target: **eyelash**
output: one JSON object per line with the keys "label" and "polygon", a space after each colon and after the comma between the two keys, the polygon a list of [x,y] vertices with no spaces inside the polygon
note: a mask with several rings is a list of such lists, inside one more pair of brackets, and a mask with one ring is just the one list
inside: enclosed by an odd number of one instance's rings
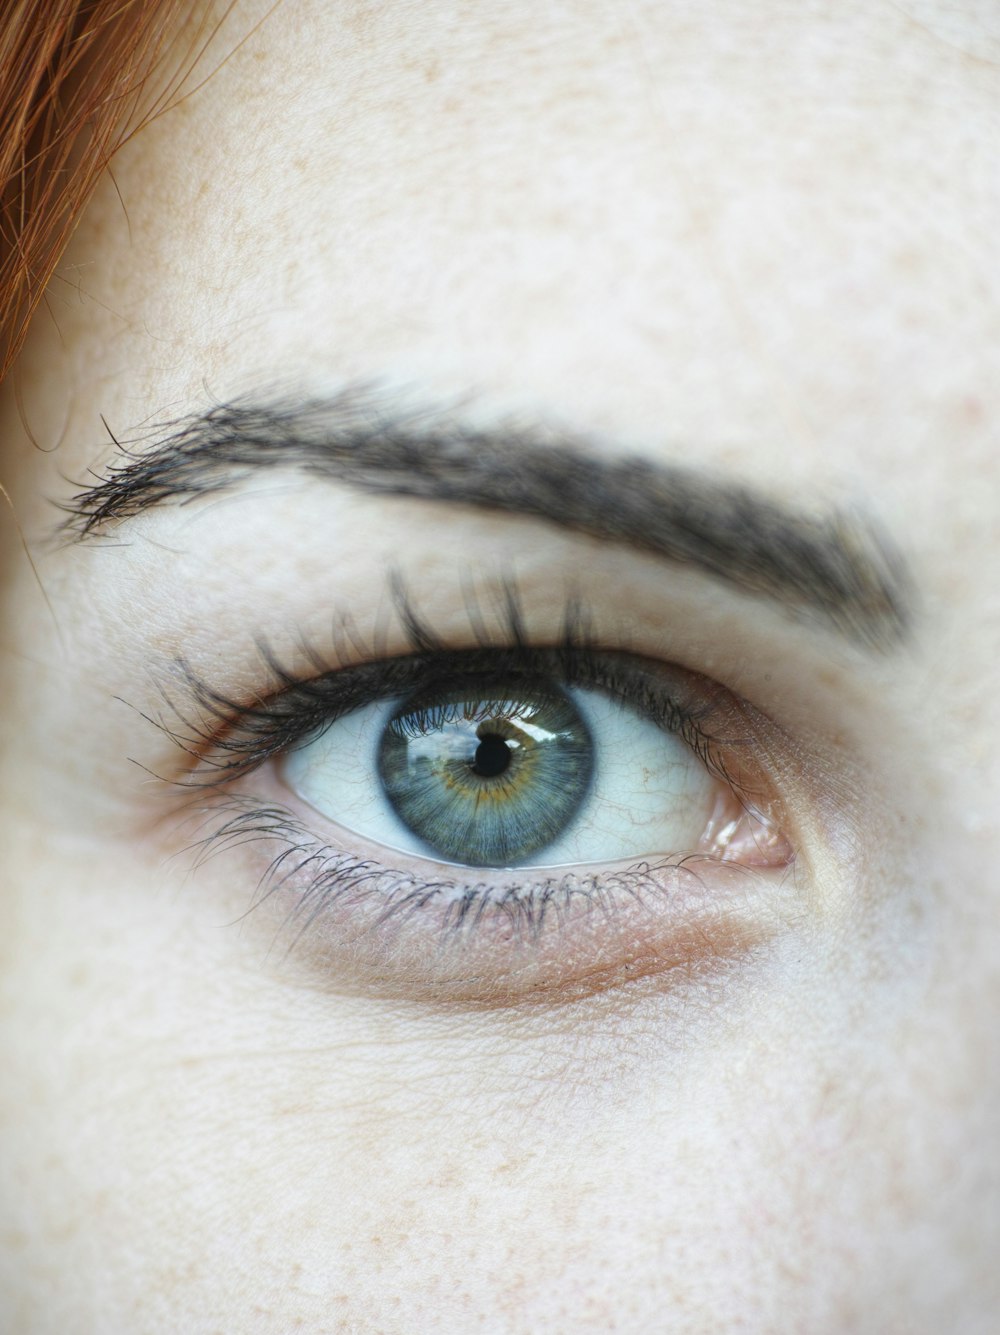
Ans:
{"label": "eyelash", "polygon": [[[290,809],[236,792],[241,781],[356,708],[412,690],[413,686],[477,673],[553,675],[565,684],[609,690],[682,739],[754,819],[770,824],[771,812],[764,785],[749,778],[761,774],[752,737],[732,729],[752,711],[722,687],[690,672],[636,656],[623,646],[598,645],[591,633],[589,612],[577,598],[566,602],[559,641],[546,649],[527,643],[519,596],[510,583],[504,585],[500,625],[489,635],[476,605],[468,609],[474,648],[447,649],[419,615],[399,579],[392,579],[392,592],[409,653],[358,662],[342,645],[332,662],[306,643],[297,645],[304,670],[288,668],[264,642],[257,645],[267,688],[243,702],[214,689],[181,660],[175,666],[184,697],[165,691],[176,724],[158,724],[190,759],[177,783],[188,792],[184,810],[210,826],[190,846],[196,868],[219,853],[241,846],[275,842],[279,848],[260,874],[251,909],[289,887],[296,892],[283,928],[295,927],[289,949],[295,946],[321,914],[337,905],[355,914],[377,932],[434,906],[433,925],[442,941],[491,925],[509,942],[537,940],[550,918],[560,923],[578,908],[597,909],[608,919],[625,903],[640,903],[652,890],[662,897],[666,883],[683,900],[682,880],[698,876],[710,854],[690,852],[595,874],[585,867],[577,874],[540,868],[497,881],[443,877],[429,880],[325,844]],[[372,652],[354,634],[346,634],[358,659]],[[669,692],[662,681],[670,675],[688,688]],[[734,873],[748,870],[731,862]],[[732,763],[743,754],[749,763]]]}
{"label": "eyelash", "polygon": [[450,651],[421,618],[401,581],[394,575],[391,584],[397,614],[411,651],[386,658],[355,642],[355,651],[368,661],[353,662],[342,652],[331,662],[304,641],[297,646],[311,673],[307,678],[285,666],[265,641],[258,642],[258,653],[269,684],[255,699],[240,701],[214,689],[181,658],[174,664],[189,704],[181,705],[169,689],[162,693],[181,728],[157,725],[197,763],[182,784],[215,788],[242,777],[353,710],[387,697],[405,694],[417,684],[447,685],[453,677],[475,675],[554,675],[565,685],[604,689],[635,706],[666,731],[681,737],[715,777],[726,783],[752,808],[755,794],[723,761],[718,748],[733,750],[750,742],[718,735],[702,725],[712,712],[712,700],[704,699],[698,707],[681,704],[677,698],[636,689],[638,659],[623,646],[601,646],[592,638],[589,612],[577,598],[565,604],[560,641],[547,649],[527,643],[517,588],[506,582],[499,638],[490,637],[476,608],[469,607],[469,620],[477,647]]}

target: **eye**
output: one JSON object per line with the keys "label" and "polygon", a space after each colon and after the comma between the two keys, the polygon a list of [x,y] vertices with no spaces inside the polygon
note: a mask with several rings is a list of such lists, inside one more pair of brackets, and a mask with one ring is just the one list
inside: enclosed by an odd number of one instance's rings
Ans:
{"label": "eye", "polygon": [[[697,848],[714,812],[717,782],[690,746],[628,702],[624,694],[633,682],[619,664],[604,691],[565,686],[553,677],[512,673],[502,676],[459,670],[400,699],[368,705],[334,721],[290,755],[284,769],[289,785],[320,814],[390,848],[469,867],[550,866],[599,863]],[[610,682],[617,675],[619,695],[613,694]]]}
{"label": "eye", "polygon": [[195,802],[199,820],[214,825],[200,843],[204,854],[238,851],[258,889],[254,904],[280,908],[276,930],[343,985],[416,998],[512,1002],[667,973],[739,952],[777,928],[779,904],[795,894],[792,844],[768,760],[783,745],[775,727],[731,691],[693,672],[629,652],[569,644],[553,648],[438,649],[338,668],[301,681],[271,661],[278,685],[263,700],[242,709],[194,682],[200,711],[227,721],[200,756],[202,768],[190,781],[212,794]]}

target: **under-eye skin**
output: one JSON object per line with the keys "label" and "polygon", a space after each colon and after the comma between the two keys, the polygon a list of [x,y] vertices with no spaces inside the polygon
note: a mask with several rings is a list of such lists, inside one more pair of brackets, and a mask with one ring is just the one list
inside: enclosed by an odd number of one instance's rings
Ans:
{"label": "under-eye skin", "polygon": [[199,821],[198,857],[231,849],[254,882],[253,904],[277,910],[276,935],[298,954],[316,956],[338,984],[399,994],[505,999],[604,987],[743,951],[771,930],[794,886],[792,845],[762,749],[766,720],[724,688],[687,671],[621,651],[569,643],[546,649],[519,645],[453,651],[433,650],[341,668],[298,682],[271,662],[277,689],[261,702],[240,708],[193,678],[201,737],[182,736],[198,763],[185,781],[195,789],[187,811]]}

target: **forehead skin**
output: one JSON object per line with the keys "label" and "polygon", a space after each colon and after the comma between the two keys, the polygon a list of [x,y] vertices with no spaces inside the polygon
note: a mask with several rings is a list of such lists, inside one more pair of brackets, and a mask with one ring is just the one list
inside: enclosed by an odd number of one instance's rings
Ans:
{"label": "forehead skin", "polygon": [[[973,6],[963,26],[953,9],[883,5],[570,5],[537,14],[510,3],[494,6],[294,4],[238,6],[238,30],[262,26],[195,97],[142,134],[116,161],[115,178],[92,208],[50,298],[54,316],[22,369],[23,398],[35,433],[51,439],[69,411],[113,414],[120,430],[152,413],[287,380],[325,386],[374,375],[451,397],[474,390],[499,409],[544,410],[683,461],[710,462],[784,497],[865,498],[902,535],[920,533],[929,591],[951,604],[957,580],[969,594],[969,541],[993,544],[992,494],[959,482],[993,467],[999,385],[997,219],[995,22]],[[96,437],[88,431],[60,454],[61,469],[76,476],[94,463]],[[988,642],[994,618],[972,615],[962,632]]]}
{"label": "forehead skin", "polygon": [[[897,535],[922,592],[914,650],[858,684],[845,667],[840,688],[903,720],[878,764],[907,799],[887,823],[886,897],[915,877],[938,908],[925,1002],[881,1020],[864,995],[826,1010],[822,952],[807,1014],[793,990],[762,996],[753,1024],[741,1012],[727,1079],[714,1085],[677,1042],[620,1031],[632,1100],[620,1110],[621,1141],[606,1116],[533,1117],[475,1100],[494,1040],[488,1025],[442,1038],[469,1079],[457,1130],[415,1058],[417,1094],[392,1087],[376,1131],[365,1131],[366,1108],[390,1087],[385,1053],[338,1051],[336,1073],[302,1055],[285,1102],[272,1087],[276,1063],[207,1066],[203,1094],[190,1095],[167,1003],[145,997],[148,1025],[128,1051],[152,1093],[144,1104],[79,1016],[130,1005],[140,986],[107,939],[101,980],[74,984],[73,917],[55,943],[33,915],[31,886],[79,881],[98,917],[105,880],[149,873],[140,856],[118,874],[95,847],[84,860],[47,845],[46,778],[26,780],[16,820],[41,834],[42,852],[10,854],[11,901],[29,924],[3,959],[13,999],[4,1040],[31,1077],[41,1048],[72,1066],[84,1113],[42,1081],[35,1134],[17,1101],[5,1110],[5,1135],[27,1166],[10,1199],[39,1195],[37,1235],[17,1264],[23,1311],[40,1303],[55,1270],[64,1317],[35,1329],[78,1329],[80,1314],[117,1312],[124,1330],[193,1330],[635,1330],[986,1331],[997,1301],[999,1076],[994,1031],[1000,996],[1000,713],[994,681],[1000,646],[1000,24],[989,5],[785,2],[346,3],[248,0],[237,7],[221,43],[249,34],[204,87],[129,143],[83,220],[3,401],[4,474],[29,542],[40,551],[68,482],[108,459],[99,418],[126,435],[146,420],[262,388],[383,379],[451,400],[476,390],[487,414],[530,413],[571,421],[664,460],[709,465],[793,504],[862,501]],[[63,744],[62,706],[30,705],[28,665],[56,652],[46,614],[11,527],[7,603],[11,726],[38,708],[61,722],[25,728]],[[75,600],[72,549],[43,566],[69,638],[86,637],[87,600]],[[108,1199],[136,1190],[137,1248]],[[305,1014],[303,1047],[322,1049],[328,1017],[315,1006]],[[85,1238],[76,1200],[92,1205],[101,1269]],[[120,1147],[125,1187],[96,1149],[109,1135]],[[872,945],[870,967],[896,983],[900,962]],[[602,1047],[602,1079],[625,1078]]]}

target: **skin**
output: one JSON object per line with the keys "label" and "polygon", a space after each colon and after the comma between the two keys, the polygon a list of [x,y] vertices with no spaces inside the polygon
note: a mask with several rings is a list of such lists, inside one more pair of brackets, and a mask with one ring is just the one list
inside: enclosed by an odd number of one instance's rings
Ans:
{"label": "skin", "polygon": [[[754,3],[405,5],[246,2],[206,57],[214,77],[122,150],[82,222],[0,405],[10,512],[4,520],[0,896],[0,1242],[6,1329],[15,1332],[564,1331],[988,1332],[999,1304],[1000,714],[994,676],[1000,648],[1000,173],[1000,28],[984,6]],[[571,579],[589,600],[599,633],[718,681],[770,720],[759,742],[799,851],[794,875],[750,880],[728,923],[692,919],[667,897],[620,950],[638,963],[583,984],[598,946],[587,934],[547,939],[541,960],[512,967],[500,944],[438,975],[412,950],[393,975],[326,925],[291,951],[271,949],[289,908],[273,901],[244,916],[266,862],[251,848],[222,854],[193,873],[175,787],[147,776],[183,774],[183,756],[141,713],[164,713],[154,674],[180,654],[232,694],[262,686],[255,640],[318,642],[347,608],[369,643],[404,652],[387,611],[386,572],[396,565],[443,638],[468,635],[458,567],[516,571],[532,635],[553,636]],[[449,403],[470,395],[484,420],[533,417],[588,433],[600,449],[707,468],[792,506],[858,505],[879,520],[914,571],[913,637],[897,651],[871,654],[705,576],[527,521],[356,493],[289,475],[148,515],[88,546],[53,539],[58,503],[115,456],[100,416],[117,435],[254,390],[328,392],[360,378]],[[274,794],[281,774],[271,766],[241,791]],[[537,996],[514,985],[533,968]]]}

